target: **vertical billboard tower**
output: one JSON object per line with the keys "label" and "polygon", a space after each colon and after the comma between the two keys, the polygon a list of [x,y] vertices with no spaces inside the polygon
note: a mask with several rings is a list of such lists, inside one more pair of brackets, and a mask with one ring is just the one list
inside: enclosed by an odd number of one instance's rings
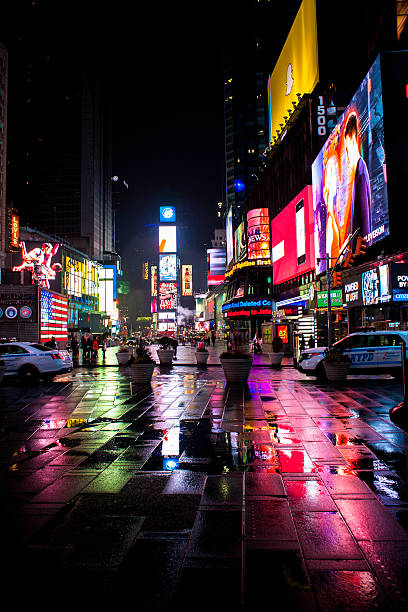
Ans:
{"label": "vertical billboard tower", "polygon": [[179,298],[179,262],[177,244],[176,211],[174,206],[160,206],[159,241],[159,257],[157,269],[157,283],[158,297],[157,301],[158,329],[159,333],[172,335],[176,333],[177,319],[177,309]]}

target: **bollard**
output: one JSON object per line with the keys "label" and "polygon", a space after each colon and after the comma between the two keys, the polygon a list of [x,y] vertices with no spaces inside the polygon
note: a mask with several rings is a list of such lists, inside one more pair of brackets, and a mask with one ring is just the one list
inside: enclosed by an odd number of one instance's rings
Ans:
{"label": "bollard", "polygon": [[403,392],[403,401],[392,408],[391,408],[389,412],[390,420],[398,425],[399,424],[408,424],[408,387],[407,389],[408,382],[406,374],[407,374],[406,351],[406,345],[405,341],[401,339],[401,356],[402,370]]}

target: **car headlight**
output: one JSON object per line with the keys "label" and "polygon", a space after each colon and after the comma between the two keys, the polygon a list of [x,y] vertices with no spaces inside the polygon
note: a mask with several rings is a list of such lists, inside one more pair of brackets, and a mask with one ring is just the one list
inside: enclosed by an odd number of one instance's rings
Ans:
{"label": "car headlight", "polygon": [[322,354],[319,352],[313,352],[309,353],[302,353],[301,356],[301,360],[307,360],[313,357]]}

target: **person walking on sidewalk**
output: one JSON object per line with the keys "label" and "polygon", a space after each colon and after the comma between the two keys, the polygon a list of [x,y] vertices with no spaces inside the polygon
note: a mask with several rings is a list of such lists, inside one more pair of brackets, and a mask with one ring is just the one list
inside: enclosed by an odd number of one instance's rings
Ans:
{"label": "person walking on sidewalk", "polygon": [[216,337],[216,333],[215,335],[214,329],[211,334],[211,336],[212,346],[215,347]]}
{"label": "person walking on sidewalk", "polygon": [[83,361],[85,361],[87,356],[87,343],[86,339],[84,335],[82,335],[81,340],[82,358]]}
{"label": "person walking on sidewalk", "polygon": [[102,349],[103,357],[103,361],[105,361],[105,356],[107,348],[107,339],[108,338],[104,337],[102,343]]}
{"label": "person walking on sidewalk", "polygon": [[87,350],[86,354],[87,356],[87,360],[91,360],[92,356],[93,344],[93,339],[91,334],[89,334],[89,335],[86,342],[87,346]]}
{"label": "person walking on sidewalk", "polygon": [[92,360],[96,362],[98,358],[99,345],[97,340],[96,337],[93,341],[92,346]]}

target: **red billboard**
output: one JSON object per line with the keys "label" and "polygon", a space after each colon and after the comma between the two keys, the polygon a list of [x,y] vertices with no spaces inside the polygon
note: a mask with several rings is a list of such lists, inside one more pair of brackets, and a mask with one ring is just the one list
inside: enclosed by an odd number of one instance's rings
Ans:
{"label": "red billboard", "polygon": [[272,220],[272,244],[273,284],[279,284],[314,269],[315,265],[314,238],[313,201],[312,186],[308,185]]}

